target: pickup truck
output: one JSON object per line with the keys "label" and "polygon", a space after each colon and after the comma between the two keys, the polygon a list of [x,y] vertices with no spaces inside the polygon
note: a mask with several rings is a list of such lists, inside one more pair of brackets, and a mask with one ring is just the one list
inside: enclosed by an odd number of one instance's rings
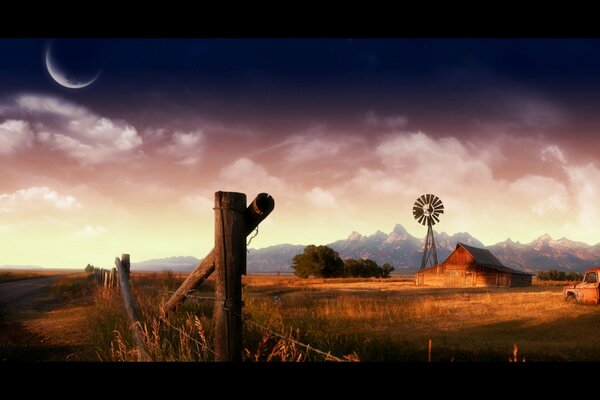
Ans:
{"label": "pickup truck", "polygon": [[576,301],[583,304],[599,304],[600,298],[600,289],[598,284],[600,273],[600,267],[598,268],[592,268],[585,271],[583,281],[576,284],[567,285],[563,287],[563,294],[566,301]]}

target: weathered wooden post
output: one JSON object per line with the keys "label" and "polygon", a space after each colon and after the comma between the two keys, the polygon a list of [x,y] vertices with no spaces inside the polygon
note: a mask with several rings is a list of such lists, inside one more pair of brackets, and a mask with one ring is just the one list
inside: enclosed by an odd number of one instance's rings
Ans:
{"label": "weathered wooden post", "polygon": [[122,264],[126,272],[127,276],[128,280],[131,272],[130,269],[131,268],[130,263],[130,255],[128,254],[122,254],[121,259]]}
{"label": "weathered wooden post", "polygon": [[123,254],[121,260],[117,257],[115,258],[115,262],[119,275],[119,279],[126,312],[129,319],[131,329],[133,334],[133,338],[138,351],[138,360],[141,361],[152,361],[151,360],[142,337],[140,321],[140,315],[131,292],[129,284],[129,275],[125,266],[126,264],[129,268],[129,254]]}
{"label": "weathered wooden post", "polygon": [[[213,248],[204,258],[194,271],[191,272],[186,279],[169,300],[164,304],[163,311],[165,316],[169,313],[175,310],[178,305],[183,301],[188,293],[192,291],[206,280],[215,270],[215,249]],[[246,209],[244,215],[245,221],[244,234],[246,238],[273,210],[275,205],[273,197],[266,193],[260,193]],[[245,274],[245,265],[243,272]]]}
{"label": "weathered wooden post", "polygon": [[215,330],[215,361],[230,361],[237,362],[241,361],[242,345],[242,317],[241,282],[246,263],[246,242],[245,227],[246,195],[242,193],[230,192],[215,192],[215,245],[214,249],[216,278],[215,287],[214,324]]}

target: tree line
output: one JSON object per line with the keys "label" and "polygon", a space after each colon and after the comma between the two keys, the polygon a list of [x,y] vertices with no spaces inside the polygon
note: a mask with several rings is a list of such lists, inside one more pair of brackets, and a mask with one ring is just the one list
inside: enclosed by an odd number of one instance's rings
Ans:
{"label": "tree line", "polygon": [[559,271],[555,269],[551,269],[546,271],[537,271],[536,276],[538,281],[579,281],[583,280],[583,273],[571,272],[567,273],[563,271]]}
{"label": "tree line", "polygon": [[315,277],[329,278],[340,277],[367,277],[388,278],[395,268],[387,263],[380,266],[374,261],[369,259],[350,259],[342,260],[337,252],[327,246],[320,246],[310,245],[305,248],[303,253],[293,257],[292,267],[296,275],[302,278]]}

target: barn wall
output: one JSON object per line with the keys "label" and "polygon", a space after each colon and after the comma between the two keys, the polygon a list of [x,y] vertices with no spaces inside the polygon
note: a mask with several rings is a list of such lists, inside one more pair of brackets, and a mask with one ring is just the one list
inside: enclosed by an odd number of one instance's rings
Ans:
{"label": "barn wall", "polygon": [[476,285],[474,286],[481,287],[497,287],[499,283],[499,273],[492,270],[490,271],[485,271],[477,272],[476,279]]}
{"label": "barn wall", "polygon": [[443,287],[444,285],[445,276],[443,273],[427,272],[420,272],[416,274],[416,286],[436,286]]}

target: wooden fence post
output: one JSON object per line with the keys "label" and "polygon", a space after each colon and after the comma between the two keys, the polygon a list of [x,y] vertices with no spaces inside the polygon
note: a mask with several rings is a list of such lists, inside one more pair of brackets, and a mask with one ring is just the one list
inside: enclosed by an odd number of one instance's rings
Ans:
{"label": "wooden fence post", "polygon": [[126,312],[129,319],[131,329],[133,334],[133,338],[138,351],[138,360],[141,361],[152,361],[151,360],[142,337],[140,321],[140,315],[131,292],[129,284],[129,276],[125,267],[124,260],[129,265],[129,254],[122,254],[123,261],[116,257],[115,262],[119,275],[119,279]]}
{"label": "wooden fence post", "polygon": [[130,263],[130,255],[128,254],[122,254],[121,259],[122,264],[127,274],[127,278],[129,278],[131,272],[130,269],[131,268]]}
{"label": "wooden fence post", "polygon": [[[213,248],[204,258],[194,271],[191,272],[183,283],[164,305],[163,308],[164,316],[175,310],[178,305],[183,301],[188,293],[192,291],[206,280],[215,270],[215,249]],[[246,237],[273,211],[275,203],[273,197],[266,193],[260,193],[247,208],[245,211],[245,224],[244,233]]]}
{"label": "wooden fence post", "polygon": [[215,192],[215,270],[216,274],[214,315],[215,339],[215,361],[230,361],[237,362],[241,361],[242,345],[242,324],[241,275],[245,271],[246,257],[246,242],[245,227],[246,195],[242,193],[230,192]]}

